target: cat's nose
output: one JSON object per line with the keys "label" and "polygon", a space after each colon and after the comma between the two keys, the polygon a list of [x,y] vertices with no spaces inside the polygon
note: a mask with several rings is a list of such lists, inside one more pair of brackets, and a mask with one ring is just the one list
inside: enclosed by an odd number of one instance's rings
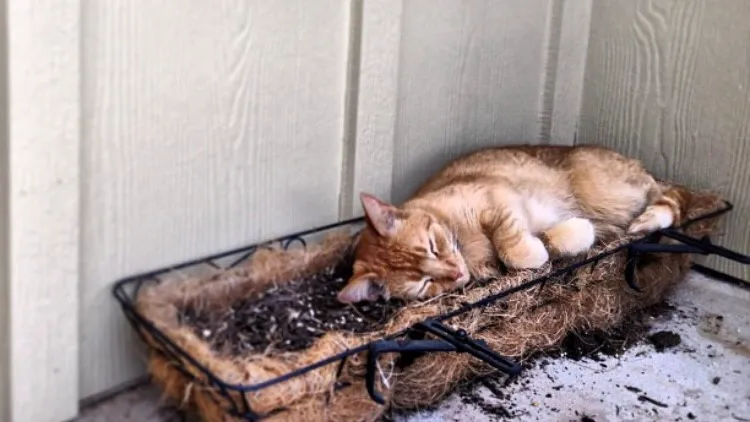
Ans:
{"label": "cat's nose", "polygon": [[455,280],[459,280],[460,279],[464,276],[464,274],[461,270],[457,270],[455,274]]}

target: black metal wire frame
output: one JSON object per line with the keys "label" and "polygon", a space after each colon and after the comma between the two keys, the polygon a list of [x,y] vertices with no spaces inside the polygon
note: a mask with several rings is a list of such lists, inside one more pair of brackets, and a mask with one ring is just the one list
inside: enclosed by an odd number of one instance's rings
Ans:
{"label": "black metal wire frame", "polygon": [[[512,376],[521,372],[518,364],[494,352],[482,340],[473,340],[461,329],[455,330],[443,324],[447,320],[474,309],[488,305],[521,291],[537,287],[541,288],[560,277],[573,274],[578,269],[589,266],[593,269],[602,258],[625,251],[628,257],[624,277],[628,285],[636,291],[640,290],[635,279],[636,262],[641,255],[653,253],[684,253],[720,256],[745,265],[750,264],[750,257],[713,244],[706,238],[697,240],[678,231],[699,221],[717,217],[733,210],[733,205],[725,200],[723,208],[686,221],[678,227],[665,229],[555,271],[443,314],[429,318],[413,326],[378,340],[346,350],[272,379],[251,385],[233,384],[222,380],[180,347],[136,310],[135,301],[143,282],[158,281],[159,276],[178,270],[203,264],[226,269],[237,266],[258,250],[276,243],[286,249],[296,242],[306,248],[304,236],[361,223],[363,218],[356,218],[299,232],[270,241],[232,250],[119,280],[114,284],[113,293],[130,323],[144,342],[146,334],[161,345],[159,352],[178,363],[176,367],[191,379],[217,389],[230,405],[222,404],[231,415],[255,422],[271,414],[258,415],[251,409],[245,393],[255,392],[338,362],[337,374],[341,373],[348,357],[364,352],[368,354],[367,374],[365,380],[368,392],[373,400],[381,404],[386,402],[376,389],[377,358],[380,353],[400,352],[399,366],[407,365],[420,355],[433,352],[454,352],[467,353]],[[692,268],[711,277],[747,287],[747,282],[713,269],[694,264]],[[207,382],[199,380],[186,368],[188,364],[204,376]],[[235,255],[240,255],[227,266],[218,265],[217,261]],[[658,243],[663,236],[675,241],[670,244]],[[239,402],[232,397],[231,392],[240,396]],[[348,386],[337,382],[336,389]],[[428,333],[432,339],[425,339]]]}

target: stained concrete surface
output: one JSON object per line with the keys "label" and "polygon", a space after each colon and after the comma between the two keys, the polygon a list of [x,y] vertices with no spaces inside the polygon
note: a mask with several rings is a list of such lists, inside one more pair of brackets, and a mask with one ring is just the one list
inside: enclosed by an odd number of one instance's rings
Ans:
{"label": "stained concrete surface", "polygon": [[[503,411],[510,413],[512,421],[598,421],[750,421],[750,291],[706,278],[693,272],[667,300],[678,309],[650,321],[652,331],[669,331],[679,334],[681,341],[678,346],[657,353],[652,345],[643,344],[632,347],[623,356],[581,360],[555,359],[528,369],[521,376],[521,381],[501,388],[502,397],[498,398],[486,386],[478,385],[472,395],[482,397],[482,404],[466,400],[466,395],[456,392],[435,409],[394,416],[398,422],[424,422],[455,421],[478,422],[501,420]],[[186,420],[168,405],[161,402],[159,390],[152,386],[141,386],[85,409],[75,422],[173,422]]]}

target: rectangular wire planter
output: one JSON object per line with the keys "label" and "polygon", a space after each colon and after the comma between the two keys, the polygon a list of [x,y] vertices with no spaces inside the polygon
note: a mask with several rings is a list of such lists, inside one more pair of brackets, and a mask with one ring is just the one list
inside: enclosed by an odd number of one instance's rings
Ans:
{"label": "rectangular wire planter", "polygon": [[[536,287],[540,291],[547,285],[570,276],[587,266],[594,270],[599,262],[612,255],[622,253],[628,255],[622,278],[632,290],[640,291],[636,268],[639,260],[652,254],[688,254],[717,255],[746,265],[750,263],[750,257],[713,244],[708,238],[695,238],[684,234],[683,230],[699,222],[719,217],[732,210],[731,203],[724,201],[720,208],[688,220],[679,227],[664,229],[650,235],[635,239],[604,252],[552,271],[543,276],[535,278],[461,306],[448,312],[426,318],[396,332],[329,356],[259,383],[230,383],[213,372],[198,358],[187,352],[138,310],[136,303],[143,286],[149,283],[158,283],[160,277],[175,271],[206,265],[219,270],[234,268],[246,261],[256,252],[271,244],[275,244],[286,250],[293,246],[305,248],[309,238],[335,229],[348,228],[354,230],[364,221],[361,217],[292,234],[267,242],[260,243],[122,279],[114,284],[113,293],[128,321],[146,344],[158,344],[158,351],[190,380],[218,392],[217,404],[234,418],[253,421],[276,415],[278,411],[262,413],[253,409],[247,397],[247,393],[257,393],[329,365],[336,365],[337,379],[347,361],[357,356],[366,356],[364,380],[367,393],[374,403],[383,404],[387,401],[378,389],[380,378],[377,358],[386,353],[396,353],[400,355],[399,365],[407,366],[420,356],[435,353],[463,353],[483,362],[493,368],[515,377],[521,370],[521,365],[497,353],[482,340],[474,339],[462,329],[449,326],[447,322],[454,318]],[[694,269],[705,272],[714,277],[743,284],[732,276],[695,264]],[[349,387],[350,383],[337,382],[330,388],[337,390]],[[201,379],[196,378],[195,374],[201,374]]]}

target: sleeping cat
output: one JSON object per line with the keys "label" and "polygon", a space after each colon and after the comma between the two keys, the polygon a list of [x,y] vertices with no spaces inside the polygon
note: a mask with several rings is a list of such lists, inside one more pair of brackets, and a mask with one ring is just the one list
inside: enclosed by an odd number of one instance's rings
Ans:
{"label": "sleeping cat", "polygon": [[685,201],[681,189],[664,188],[636,161],[599,146],[510,146],[479,151],[453,161],[424,184],[411,199],[398,208],[366,193],[360,195],[367,222],[356,245],[353,275],[344,289],[339,292],[338,299],[346,303],[376,300],[380,298],[424,299],[463,287],[473,278],[482,279],[499,275],[498,258],[507,268],[526,269],[540,268],[553,256],[575,256],[590,249],[595,241],[625,231],[632,234],[647,233],[679,223],[682,217],[681,207]]}

